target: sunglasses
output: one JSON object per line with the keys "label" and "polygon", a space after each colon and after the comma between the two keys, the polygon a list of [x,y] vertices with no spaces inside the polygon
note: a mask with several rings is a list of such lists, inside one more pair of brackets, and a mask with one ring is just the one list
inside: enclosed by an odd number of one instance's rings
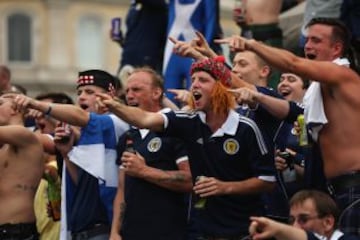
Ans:
{"label": "sunglasses", "polygon": [[319,216],[315,215],[316,216],[311,216],[307,214],[299,214],[299,215],[295,217],[296,216],[289,216],[288,220],[289,224],[293,225],[295,222],[295,220],[298,224],[302,225],[306,224],[309,220],[311,220],[319,218]]}

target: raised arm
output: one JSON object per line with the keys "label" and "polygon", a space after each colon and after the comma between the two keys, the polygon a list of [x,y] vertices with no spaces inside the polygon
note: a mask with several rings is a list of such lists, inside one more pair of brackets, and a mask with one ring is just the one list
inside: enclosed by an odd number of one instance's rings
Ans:
{"label": "raised arm", "polygon": [[192,41],[192,45],[193,45],[195,49],[203,55],[207,57],[212,58],[216,57],[217,55],[210,47],[206,39],[201,32],[197,31],[196,30],[196,35],[197,37]]}
{"label": "raised arm", "polygon": [[241,88],[232,90],[229,91],[233,92],[236,98],[238,103],[244,103],[249,105],[250,106],[254,106],[257,104],[261,104],[270,114],[279,119],[283,119],[287,117],[289,113],[290,109],[289,102],[286,100],[270,96],[249,88]]}
{"label": "raised arm", "polygon": [[49,115],[61,121],[63,121],[76,126],[82,126],[80,127],[86,126],[90,118],[90,114],[84,110],[79,107],[73,105],[67,104],[63,104],[49,103],[41,101],[36,100],[32,98],[22,95],[17,95],[14,99],[17,109],[22,109],[29,108],[35,109],[41,112],[46,115]]}
{"label": "raised arm", "polygon": [[174,94],[174,99],[178,101],[184,106],[188,104],[191,98],[191,94],[189,90],[183,89],[168,89],[167,91],[173,94]]}
{"label": "raised arm", "polygon": [[257,87],[253,84],[251,84],[247,82],[242,79],[240,79],[237,75],[232,72],[231,75],[231,84],[232,88],[243,88],[243,87],[251,89],[255,91],[257,91],[256,88]]}
{"label": "raised arm", "polygon": [[171,101],[168,97],[164,96],[162,99],[162,107],[167,108],[169,108],[173,110],[179,110],[179,108],[175,103]]}
{"label": "raised arm", "polygon": [[254,52],[271,65],[283,71],[295,73],[305,78],[329,84],[337,84],[342,83],[345,81],[359,81],[359,77],[351,70],[345,67],[326,61],[316,61],[298,57],[289,51],[277,48],[271,47],[253,39],[246,39],[239,36],[231,36],[233,37],[215,40],[217,43],[228,44],[231,50],[236,51],[248,50]]}
{"label": "raised arm", "polygon": [[28,146],[32,144],[39,144],[39,140],[37,138],[34,133],[22,126],[14,125],[11,125],[7,126],[0,126],[0,146],[4,145],[5,144],[9,144],[16,147],[22,148]]}
{"label": "raised arm", "polygon": [[[196,60],[200,60],[204,58],[213,58],[218,56],[210,47],[207,42],[205,38],[200,32],[196,32],[197,37],[189,43],[182,41],[169,37],[169,40],[174,43],[174,52],[178,55],[185,57],[189,57]],[[231,79],[232,77],[231,85],[233,88],[237,88],[246,87],[251,89],[256,90],[255,86],[252,84],[250,84],[236,76],[237,75],[231,72]]]}
{"label": "raised arm", "polygon": [[189,43],[182,41],[176,39],[172,37],[169,37],[169,39],[174,45],[173,50],[175,54],[179,55],[179,56],[192,58],[196,60],[200,60],[207,57],[207,56],[202,53],[195,48],[194,44],[196,44],[194,39],[193,41]]}
{"label": "raised arm", "polygon": [[123,120],[136,127],[141,128],[145,128],[149,129],[153,131],[163,131],[164,127],[164,119],[160,113],[148,112],[141,109],[137,107],[132,107],[116,101],[106,94],[99,93],[97,94],[98,98],[98,103],[101,108],[106,108],[113,113]]}

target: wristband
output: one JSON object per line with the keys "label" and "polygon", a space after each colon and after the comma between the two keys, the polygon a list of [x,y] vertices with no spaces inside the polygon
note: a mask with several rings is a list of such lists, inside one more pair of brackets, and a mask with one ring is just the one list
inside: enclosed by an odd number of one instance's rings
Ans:
{"label": "wristband", "polygon": [[45,116],[48,116],[46,117],[50,116],[52,109],[53,104],[49,104],[49,106],[46,112],[44,112]]}

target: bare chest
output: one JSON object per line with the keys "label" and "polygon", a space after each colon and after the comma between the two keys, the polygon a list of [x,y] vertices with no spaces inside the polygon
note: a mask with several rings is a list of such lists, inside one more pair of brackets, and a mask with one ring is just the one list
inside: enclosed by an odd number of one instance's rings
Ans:
{"label": "bare chest", "polygon": [[279,0],[248,0],[246,6],[246,11],[247,15],[246,16],[248,23],[249,24],[263,24],[274,23],[278,22],[278,15],[280,11],[281,5],[281,1]]}
{"label": "bare chest", "polygon": [[11,153],[10,146],[6,144],[5,144],[1,146],[0,147],[0,175],[2,175],[4,171],[5,170],[9,167],[9,163],[11,155],[14,155]]}

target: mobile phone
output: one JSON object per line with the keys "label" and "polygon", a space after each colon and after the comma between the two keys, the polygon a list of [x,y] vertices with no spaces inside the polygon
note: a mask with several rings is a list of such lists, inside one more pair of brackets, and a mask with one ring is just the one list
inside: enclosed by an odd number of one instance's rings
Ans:
{"label": "mobile phone", "polygon": [[117,41],[122,41],[122,37],[121,24],[121,19],[120,17],[116,17],[111,20],[111,36],[112,40]]}
{"label": "mobile phone", "polygon": [[68,143],[70,140],[71,131],[71,127],[68,123],[62,122],[61,123],[60,121],[59,126],[63,127],[65,135],[60,139],[58,140],[57,141],[64,144]]}
{"label": "mobile phone", "polygon": [[286,164],[288,165],[289,169],[294,169],[294,158],[289,152],[285,151],[281,152],[279,152],[278,155],[279,156],[286,160]]}

